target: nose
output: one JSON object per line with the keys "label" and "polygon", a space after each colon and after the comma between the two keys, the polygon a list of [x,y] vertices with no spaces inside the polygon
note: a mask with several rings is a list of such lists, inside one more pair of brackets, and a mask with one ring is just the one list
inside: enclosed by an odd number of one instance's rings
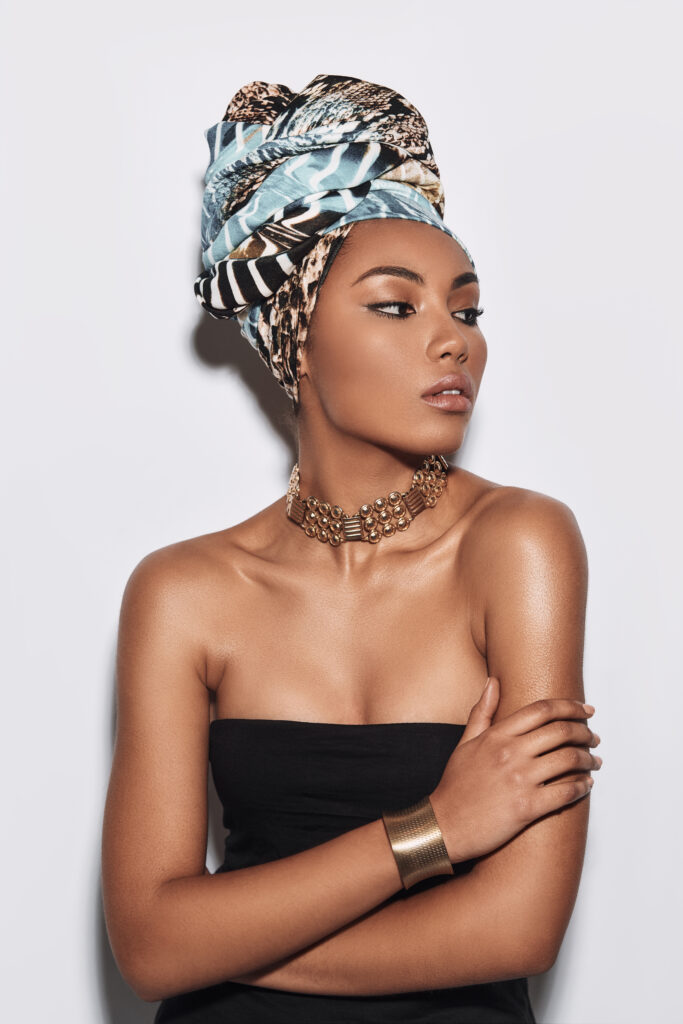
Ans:
{"label": "nose", "polygon": [[437,361],[449,356],[460,362],[464,362],[469,354],[469,339],[467,335],[467,327],[454,318],[450,310],[446,309],[444,313],[439,316],[435,315],[429,330],[428,353],[430,359]]}

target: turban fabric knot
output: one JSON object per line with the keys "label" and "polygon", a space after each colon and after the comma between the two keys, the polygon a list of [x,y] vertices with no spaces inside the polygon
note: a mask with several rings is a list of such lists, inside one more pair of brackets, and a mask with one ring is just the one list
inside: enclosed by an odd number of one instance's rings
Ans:
{"label": "turban fabric knot", "polygon": [[205,179],[201,227],[203,272],[195,279],[195,293],[201,306],[214,318],[235,317],[243,333],[293,401],[297,403],[300,359],[317,293],[328,267],[354,222],[371,219],[397,218],[424,221],[452,235],[475,266],[466,246],[443,222],[444,194],[424,120],[416,108],[392,89],[350,77],[318,75],[298,95],[283,85],[254,81],[238,91],[229,104],[223,119],[205,132],[211,156]]}

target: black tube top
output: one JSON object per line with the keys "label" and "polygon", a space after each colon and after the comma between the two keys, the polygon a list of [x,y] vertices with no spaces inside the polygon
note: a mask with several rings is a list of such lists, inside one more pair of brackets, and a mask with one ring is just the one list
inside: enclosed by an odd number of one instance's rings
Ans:
{"label": "black tube top", "polygon": [[[464,724],[421,722],[366,724],[321,723],[284,720],[216,718],[209,729],[209,759],[216,790],[223,806],[223,824],[230,832],[225,841],[225,859],[216,873],[239,869],[293,855],[379,818],[383,811],[409,806],[437,786],[450,755],[465,731]],[[373,996],[345,996],[296,993],[228,981],[162,1000],[156,1012],[155,1024],[172,1021],[201,1024],[287,1024],[324,1024],[358,1022],[440,1022],[454,1024],[535,1024],[526,977],[486,984]],[[449,875],[439,875],[394,894],[387,903],[448,881]],[[453,865],[456,875],[470,871],[473,861]]]}

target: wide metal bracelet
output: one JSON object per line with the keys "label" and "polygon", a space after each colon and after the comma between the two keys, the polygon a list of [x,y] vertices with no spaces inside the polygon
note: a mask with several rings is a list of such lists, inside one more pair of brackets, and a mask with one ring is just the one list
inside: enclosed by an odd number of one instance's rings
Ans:
{"label": "wide metal bracelet", "polygon": [[408,889],[420,881],[438,874],[455,874],[430,798],[427,796],[416,803],[399,811],[383,813],[382,817],[403,884],[404,888]]}

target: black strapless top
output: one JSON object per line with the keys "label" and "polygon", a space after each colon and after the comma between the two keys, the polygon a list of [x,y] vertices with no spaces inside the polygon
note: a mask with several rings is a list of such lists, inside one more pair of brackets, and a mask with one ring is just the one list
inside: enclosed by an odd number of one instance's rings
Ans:
{"label": "black strapless top", "polygon": [[[367,724],[320,723],[285,720],[216,718],[209,729],[209,759],[215,786],[224,809],[223,824],[230,832],[225,841],[225,859],[216,874],[283,858],[315,846],[380,817],[385,810],[397,810],[414,803],[437,786],[450,755],[466,730],[463,724],[422,722]],[[154,1024],[171,1021],[201,1024],[323,1024],[359,1022],[429,1022],[435,1024],[536,1024],[529,998],[526,977],[486,984],[373,996],[350,996],[302,994],[227,981],[163,1000],[158,1007]],[[396,892],[387,903],[448,881],[451,876],[439,875]],[[456,875],[468,872],[474,861],[453,865]]]}

